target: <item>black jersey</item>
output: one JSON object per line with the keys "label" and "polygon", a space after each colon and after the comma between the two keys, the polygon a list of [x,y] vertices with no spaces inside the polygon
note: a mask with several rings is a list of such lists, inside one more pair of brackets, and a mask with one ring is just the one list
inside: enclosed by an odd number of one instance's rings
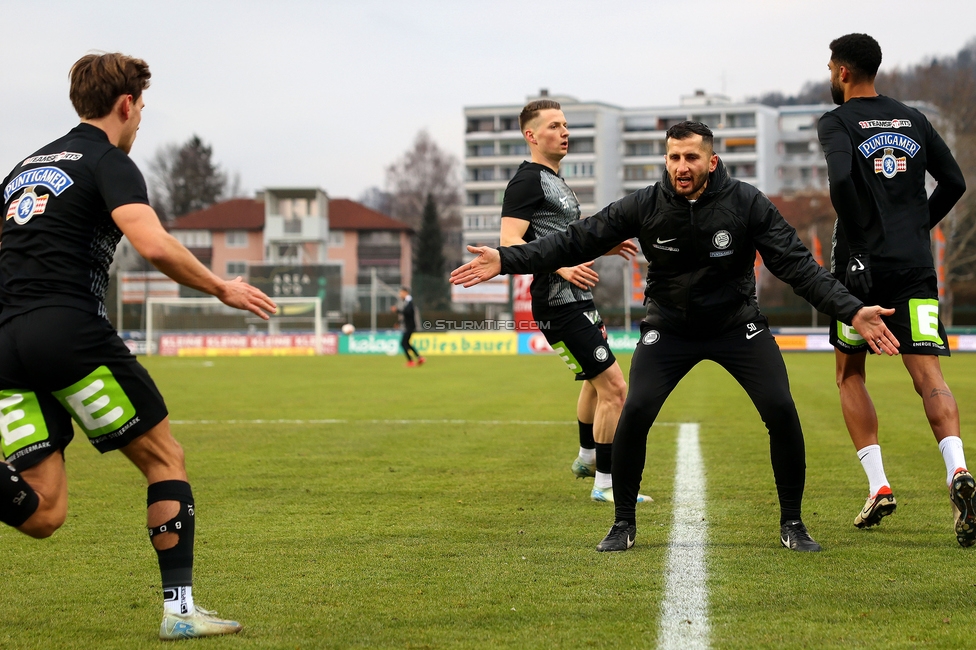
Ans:
{"label": "black jersey", "polygon": [[[581,216],[580,205],[574,193],[562,178],[545,165],[526,161],[522,163],[506,188],[501,215],[528,221],[529,225],[523,238],[527,243],[556,232],[563,232]],[[560,307],[574,303],[593,300],[590,291],[581,289],[556,274],[544,273],[534,275],[531,287],[533,313],[536,319],[545,319],[551,308]]]}
{"label": "black jersey", "polygon": [[138,168],[125,152],[110,143],[105,132],[89,124],[80,124],[63,137],[42,148],[17,165],[3,181],[5,213],[0,251],[0,322],[40,307],[51,306],[74,307],[106,317],[104,302],[109,278],[109,267],[122,234],[112,219],[111,211],[122,205],[149,202],[145,181]]}
{"label": "black jersey", "polygon": [[[827,160],[831,186],[831,197],[838,216],[835,248],[832,261],[833,268],[845,268],[850,249],[868,253],[873,267],[880,270],[933,267],[929,231],[948,211],[963,192],[956,194],[955,185],[963,183],[961,173],[945,143],[922,112],[890,98],[880,96],[852,98],[820,118],[818,132]],[[954,194],[948,205],[941,205],[937,191],[930,201],[925,188],[926,170],[942,185],[946,180],[941,199]]]}

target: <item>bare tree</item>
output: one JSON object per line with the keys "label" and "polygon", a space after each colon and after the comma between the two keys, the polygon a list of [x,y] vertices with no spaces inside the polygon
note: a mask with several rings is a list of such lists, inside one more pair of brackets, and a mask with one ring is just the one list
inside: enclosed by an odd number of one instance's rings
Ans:
{"label": "bare tree", "polygon": [[427,197],[431,196],[435,205],[444,239],[444,253],[449,269],[461,263],[461,184],[458,159],[437,145],[426,131],[419,131],[412,146],[402,157],[387,168],[387,189],[391,197],[390,208],[392,216],[409,224],[416,232],[420,231],[422,218]]}

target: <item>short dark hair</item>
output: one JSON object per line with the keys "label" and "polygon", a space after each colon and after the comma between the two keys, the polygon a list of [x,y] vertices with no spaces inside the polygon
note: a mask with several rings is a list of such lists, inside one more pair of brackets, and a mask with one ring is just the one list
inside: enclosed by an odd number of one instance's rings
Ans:
{"label": "short dark hair", "polygon": [[556,101],[549,99],[539,99],[528,103],[523,108],[519,116],[519,120],[520,130],[524,133],[527,124],[533,120],[542,110],[553,109],[561,110],[561,105]]}
{"label": "short dark hair", "polygon": [[83,119],[95,119],[107,116],[120,96],[131,95],[134,100],[139,98],[143,90],[149,87],[150,73],[148,65],[145,61],[118,53],[86,54],[73,65],[69,74],[70,80],[69,97],[78,115]]}
{"label": "short dark hair", "polygon": [[693,135],[698,135],[702,136],[702,144],[707,147],[710,151],[714,151],[713,142],[714,140],[713,133],[708,126],[701,122],[689,121],[683,121],[670,127],[666,133],[666,142],[671,139],[682,140],[690,137]]}
{"label": "short dark hair", "polygon": [[840,37],[830,42],[831,59],[834,63],[845,66],[853,75],[857,79],[874,79],[882,61],[882,52],[879,44],[874,38],[866,34],[852,33]]}

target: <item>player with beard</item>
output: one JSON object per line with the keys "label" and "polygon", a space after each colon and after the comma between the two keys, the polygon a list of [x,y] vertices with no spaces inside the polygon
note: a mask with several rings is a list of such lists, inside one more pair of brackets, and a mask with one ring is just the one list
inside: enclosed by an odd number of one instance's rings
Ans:
{"label": "player with beard", "polygon": [[[976,545],[976,482],[966,468],[957,405],[942,375],[939,357],[949,355],[946,333],[939,317],[937,278],[931,251],[930,233],[965,192],[965,180],[947,145],[922,112],[877,93],[874,82],[883,55],[876,40],[865,34],[847,34],[830,43],[831,94],[839,107],[821,117],[817,130],[826,156],[832,203],[837,213],[831,269],[858,298],[895,308],[893,315],[885,315],[885,322],[902,342],[902,360],[910,375],[943,458],[958,543],[965,547]],[[869,483],[869,498],[853,524],[861,529],[871,527],[896,510],[896,501],[884,470],[879,442],[877,413],[866,387],[865,359],[869,343],[841,323],[835,321],[829,334],[835,348],[836,376],[844,419]],[[929,197],[926,191],[926,171],[939,183]]]}
{"label": "player with beard", "polygon": [[[628,389],[621,370],[608,344],[606,330],[590,291],[600,277],[589,262],[534,275],[531,287],[533,317],[552,348],[556,351],[582,384],[577,406],[580,450],[570,469],[579,478],[594,476],[591,498],[595,501],[614,502],[611,468],[611,454],[614,432]],[[568,151],[569,135],[568,125],[559,103],[550,99],[539,99],[526,104],[519,116],[520,128],[531,152],[531,160],[522,163],[506,188],[502,209],[500,241],[503,246],[512,246],[535,240],[551,233],[563,231],[582,216],[578,200],[559,173],[561,161]],[[616,243],[610,254],[619,254],[628,259],[636,254],[637,248],[630,240]],[[638,495],[638,502],[651,501],[650,497]]]}
{"label": "player with beard", "polygon": [[863,334],[874,350],[896,355],[898,342],[881,321],[882,307],[866,307],[818,264],[771,202],[756,188],[731,178],[713,150],[712,131],[702,123],[684,122],[671,127],[666,134],[666,171],[662,181],[626,196],[590,218],[573,223],[567,229],[528,244],[497,249],[468,247],[478,257],[452,272],[452,283],[470,286],[501,273],[544,272],[594,259],[622,241],[637,236],[649,264],[646,289],[647,315],[641,325],[641,338],[632,360],[629,390],[618,425],[613,448],[612,469],[616,493],[614,524],[596,550],[625,551],[633,545],[636,532],[635,504],[644,466],[648,433],[668,395],[696,364],[708,358],[723,366],[743,387],[756,406],[768,430],[773,471],[780,504],[780,544],[794,551],[820,551],[820,545],[811,538],[800,516],[805,477],[804,440],[782,355],[757,304],[753,263],[758,249],[768,269],[821,311],[831,314]]}
{"label": "player with beard", "polygon": [[[183,450],[171,434],[166,406],[151,377],[130,352],[107,319],[105,301],[111,261],[123,233],[139,253],[175,281],[217,297],[224,303],[267,319],[276,306],[265,294],[237,278],[228,282],[216,276],[163,228],[149,201],[143,176],[128,155],[139,128],[151,71],[144,61],[119,54],[90,54],[77,61],[70,71],[70,99],[82,123],[20,162],[3,182],[5,210],[0,258],[0,440],[6,464],[0,464],[0,521],[34,538],[48,538],[66,521],[68,494],[64,452],[74,435],[72,421],[100,453],[119,449],[146,478],[149,537],[156,552],[162,580],[163,614],[159,637],[166,640],[236,633],[242,626],[195,605],[192,589],[195,505],[185,466]],[[113,553],[112,531],[105,529],[93,540],[107,557]]]}

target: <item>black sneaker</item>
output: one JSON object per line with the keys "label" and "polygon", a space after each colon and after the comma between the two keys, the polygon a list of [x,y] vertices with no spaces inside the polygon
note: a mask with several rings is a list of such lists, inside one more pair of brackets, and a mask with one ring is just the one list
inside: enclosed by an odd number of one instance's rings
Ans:
{"label": "black sneaker", "polygon": [[810,536],[806,529],[805,525],[799,520],[791,520],[781,525],[780,541],[783,546],[791,550],[807,552],[816,552],[821,551],[821,546],[814,540]]}
{"label": "black sneaker", "polygon": [[600,552],[612,552],[625,551],[629,549],[633,546],[636,535],[636,526],[625,521],[621,520],[616,522],[611,528],[606,536],[595,549]]}
{"label": "black sneaker", "polygon": [[969,547],[976,544],[976,497],[976,481],[970,473],[961,468],[956,471],[950,486],[950,498],[953,504],[954,516],[954,527],[958,543],[963,547]]}

